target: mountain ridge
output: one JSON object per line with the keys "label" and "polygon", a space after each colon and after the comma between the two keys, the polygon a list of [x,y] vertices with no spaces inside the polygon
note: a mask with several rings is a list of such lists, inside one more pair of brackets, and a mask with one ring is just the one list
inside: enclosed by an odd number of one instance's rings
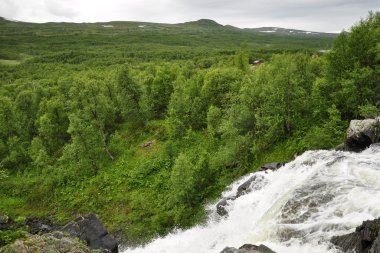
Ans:
{"label": "mountain ridge", "polygon": [[281,34],[297,34],[314,35],[318,34],[320,35],[324,34],[329,35],[337,35],[338,33],[325,32],[304,30],[291,28],[277,27],[263,26],[265,27],[250,27],[240,28],[229,24],[223,25],[214,20],[205,18],[200,19],[193,21],[188,21],[180,23],[165,23],[155,22],[139,21],[117,20],[102,22],[47,22],[39,23],[23,21],[7,19],[3,17],[0,17],[0,22],[10,22],[30,24],[37,24],[41,25],[46,24],[88,24],[86,25],[97,24],[104,25],[111,24],[131,24],[144,25],[146,26],[151,25],[158,26],[156,25],[171,26],[173,27],[178,26],[197,26],[205,28],[221,28],[226,29],[243,31],[254,32]]}

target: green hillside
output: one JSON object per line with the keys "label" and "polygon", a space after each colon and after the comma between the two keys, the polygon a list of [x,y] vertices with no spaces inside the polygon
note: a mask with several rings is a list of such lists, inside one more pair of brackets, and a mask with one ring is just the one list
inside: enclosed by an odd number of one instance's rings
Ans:
{"label": "green hillside", "polygon": [[124,58],[148,58],[163,57],[168,59],[185,58],[190,58],[195,54],[227,54],[239,47],[243,43],[251,50],[257,51],[262,50],[297,49],[306,48],[319,50],[329,48],[336,34],[275,34],[269,34],[254,30],[240,29],[230,26],[223,26],[211,20],[202,20],[180,24],[162,24],[139,22],[78,23],[50,23],[38,24],[8,21],[3,19],[0,22],[0,41],[1,49],[0,60],[20,60],[28,56],[37,56],[71,50],[82,54],[91,53],[103,58],[117,57],[119,61]]}

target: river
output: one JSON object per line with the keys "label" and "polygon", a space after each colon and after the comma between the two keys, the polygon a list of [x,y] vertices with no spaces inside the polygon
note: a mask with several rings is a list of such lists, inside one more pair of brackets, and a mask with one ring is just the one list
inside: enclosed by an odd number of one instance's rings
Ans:
{"label": "river", "polygon": [[[351,232],[365,220],[380,217],[380,145],[374,145],[360,153],[322,150],[306,152],[276,171],[258,172],[253,191],[229,203],[227,217],[221,217],[216,213],[215,202],[206,207],[210,214],[207,222],[187,230],[177,230],[162,238],[157,238],[145,246],[132,249],[124,249],[124,253],[220,253],[226,246],[239,247],[245,243],[256,244],[264,244],[279,253],[336,253],[340,252],[328,242],[332,236],[345,234]],[[223,197],[234,195],[238,186],[252,176],[252,174],[244,177],[234,183],[223,193]]]}

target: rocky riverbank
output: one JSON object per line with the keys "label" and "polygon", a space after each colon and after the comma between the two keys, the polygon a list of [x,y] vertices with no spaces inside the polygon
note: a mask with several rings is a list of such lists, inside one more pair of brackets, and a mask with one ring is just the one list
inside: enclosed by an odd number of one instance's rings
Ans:
{"label": "rocky riverbank", "polygon": [[29,253],[33,252],[44,253],[62,253],[66,252],[85,253],[99,253],[105,251],[99,249],[97,250],[92,249],[83,242],[74,237],[69,236],[61,232],[56,231],[52,233],[48,233],[41,235],[30,235],[26,238],[22,240],[17,240],[13,243],[0,248],[0,253]]}
{"label": "rocky riverbank", "polygon": [[[96,252],[103,252],[118,253],[118,244],[114,237],[109,233],[95,214],[90,214],[86,216],[81,216],[74,220],[68,223],[64,226],[60,226],[51,220],[46,218],[30,218],[25,220],[22,224],[26,231],[23,232],[23,238],[0,249],[0,253],[17,252],[17,253],[40,252],[75,252],[79,253]],[[16,222],[4,216],[0,223],[2,231],[13,229]]]}

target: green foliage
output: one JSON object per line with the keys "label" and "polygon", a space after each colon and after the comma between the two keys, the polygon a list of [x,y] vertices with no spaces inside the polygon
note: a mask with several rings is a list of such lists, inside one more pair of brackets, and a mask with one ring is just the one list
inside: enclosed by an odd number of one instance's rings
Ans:
{"label": "green foliage", "polygon": [[173,200],[175,204],[179,203],[184,202],[188,205],[191,205],[191,201],[194,196],[193,195],[194,192],[192,190],[194,187],[195,181],[193,178],[193,165],[188,156],[182,153],[181,153],[175,161],[171,174],[171,180],[173,195]]}
{"label": "green foliage", "polygon": [[241,72],[234,68],[216,68],[218,69],[213,69],[207,72],[204,78],[204,83],[202,88],[201,93],[202,100],[206,101],[208,105],[213,105],[223,109],[227,109],[233,102],[234,97],[238,91],[240,87],[241,78],[242,78]]}
{"label": "green foliage", "polygon": [[[17,23],[0,20],[0,42],[2,47],[0,58],[19,61],[18,65],[0,65],[0,209],[15,217],[24,217],[50,214],[62,223],[79,214],[96,211],[112,231],[122,230],[134,244],[168,233],[174,227],[186,228],[205,218],[204,204],[218,196],[225,186],[235,179],[267,162],[284,161],[308,149],[330,148],[341,142],[348,120],[357,116],[368,117],[379,113],[379,13],[373,13],[352,28],[351,33],[342,33],[335,42],[330,54],[322,54],[313,49],[327,48],[333,36],[276,36],[222,26],[206,20],[178,25],[150,24],[143,30],[132,22],[114,22],[112,30],[95,24],[39,24]],[[258,66],[248,65],[254,59],[263,59],[264,63]],[[250,42],[240,46],[245,40]]]}
{"label": "green foliage", "polygon": [[50,157],[49,156],[41,140],[37,137],[35,137],[32,141],[29,150],[29,155],[32,160],[32,164],[37,168],[43,168],[47,166],[48,166]]}
{"label": "green foliage", "polygon": [[380,12],[373,13],[371,12],[367,18],[362,20],[356,25],[352,27],[350,33],[341,33],[334,43],[332,51],[327,57],[328,62],[327,75],[329,104],[336,104],[337,108],[341,111],[344,118],[357,117],[360,113],[358,108],[365,102],[369,105],[376,106],[378,109],[380,98],[380,88],[379,84],[380,80],[380,70],[378,66],[380,62],[378,56],[378,46],[380,42]]}
{"label": "green foliage", "polygon": [[28,143],[24,141],[23,142],[20,138],[16,136],[12,136],[5,142],[6,144],[6,151],[4,151],[8,154],[0,161],[0,167],[2,167],[11,171],[15,172],[19,170],[24,167],[24,166],[30,162],[30,158],[28,154],[27,149]]}
{"label": "green foliage", "polygon": [[14,115],[14,106],[11,99],[9,97],[1,96],[0,99],[1,103],[0,112],[0,135],[2,140],[3,140],[7,139],[13,135],[16,130]]}
{"label": "green foliage", "polygon": [[372,118],[378,116],[380,113],[380,109],[379,109],[375,106],[370,104],[367,104],[359,106],[359,114],[361,117],[368,118]]}
{"label": "green foliage", "polygon": [[247,51],[247,45],[245,44],[246,45],[242,45],[240,49],[236,52],[233,61],[235,66],[239,69],[243,71],[247,71],[249,67],[249,57],[246,51]]}
{"label": "green foliage", "polygon": [[0,181],[5,180],[8,176],[6,171],[1,169],[0,170]]}
{"label": "green foliage", "polygon": [[57,95],[48,100],[46,98],[41,101],[37,118],[38,135],[41,140],[42,144],[50,156],[59,156],[62,148],[66,142],[71,138],[67,132],[69,124],[68,113],[66,108],[67,104],[64,97]]}
{"label": "green foliage", "polygon": [[218,131],[219,126],[221,122],[222,116],[222,112],[218,107],[211,105],[213,106],[210,106],[208,111],[207,114],[207,128],[208,132],[212,135],[215,135]]}
{"label": "green foliage", "polygon": [[325,121],[323,125],[319,126],[314,126],[309,130],[301,141],[300,145],[304,150],[313,149],[319,149],[332,147],[337,145],[343,142],[344,131],[345,125],[341,118],[339,110],[334,105],[328,109],[329,118]]}
{"label": "green foliage", "polygon": [[172,70],[167,67],[164,67],[157,69],[156,73],[150,88],[150,92],[148,96],[150,103],[150,109],[154,118],[156,119],[161,118],[166,112],[169,102],[171,94],[173,90],[173,83],[176,78],[176,72]]}
{"label": "green foliage", "polygon": [[129,66],[124,66],[120,71],[117,80],[118,93],[119,103],[120,108],[119,108],[121,116],[124,120],[128,120],[133,122],[139,120],[139,117],[141,93],[139,86],[131,77],[130,72]]}
{"label": "green foliage", "polygon": [[0,231],[0,247],[11,243],[18,239],[21,239],[26,238],[25,232],[20,230],[14,230],[16,231],[8,230],[3,230],[5,231]]}

